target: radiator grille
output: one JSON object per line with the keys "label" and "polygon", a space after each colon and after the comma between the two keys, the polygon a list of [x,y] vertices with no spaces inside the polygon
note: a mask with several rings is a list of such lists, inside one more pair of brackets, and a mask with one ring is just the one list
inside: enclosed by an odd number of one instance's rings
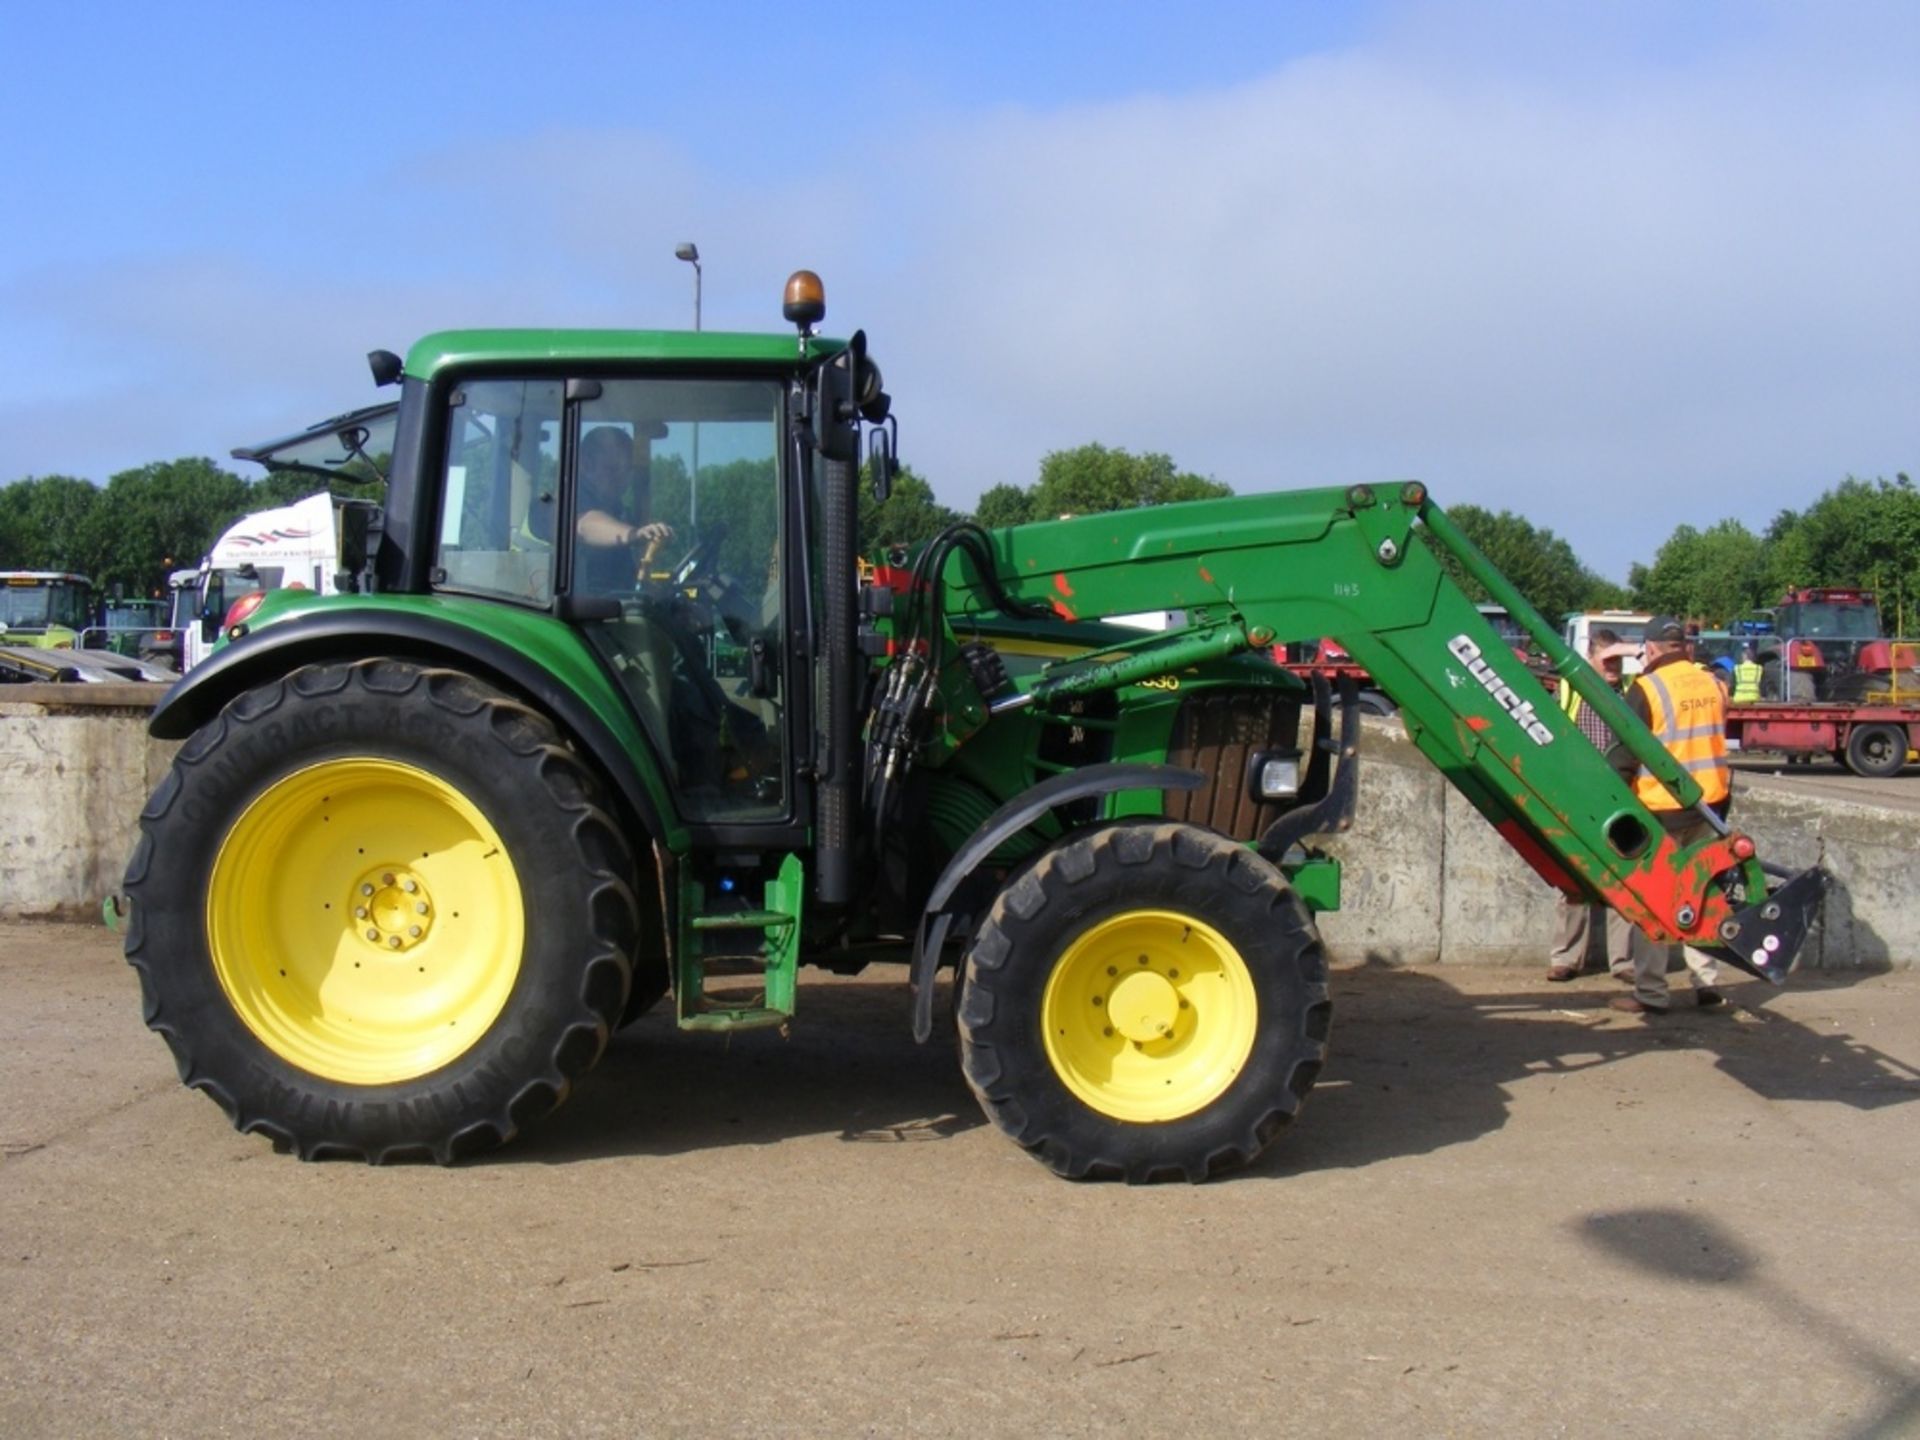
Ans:
{"label": "radiator grille", "polygon": [[1267,690],[1224,691],[1212,690],[1185,699],[1176,715],[1168,763],[1195,769],[1209,777],[1196,791],[1165,791],[1165,813],[1172,818],[1209,827],[1237,840],[1253,840],[1296,802],[1258,802],[1247,781],[1251,756],[1261,751],[1292,751],[1299,746],[1300,706],[1294,696]]}

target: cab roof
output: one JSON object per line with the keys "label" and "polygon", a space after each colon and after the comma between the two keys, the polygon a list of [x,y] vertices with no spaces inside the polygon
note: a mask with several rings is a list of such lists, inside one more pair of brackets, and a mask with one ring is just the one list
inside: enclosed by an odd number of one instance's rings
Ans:
{"label": "cab roof", "polygon": [[546,365],[555,362],[578,362],[591,365],[656,362],[706,362],[724,365],[792,367],[803,360],[810,363],[844,350],[845,341],[817,338],[806,339],[804,352],[795,334],[549,328],[545,329],[478,329],[435,332],[418,340],[408,353],[404,371],[410,377],[431,381],[443,370],[478,366]]}

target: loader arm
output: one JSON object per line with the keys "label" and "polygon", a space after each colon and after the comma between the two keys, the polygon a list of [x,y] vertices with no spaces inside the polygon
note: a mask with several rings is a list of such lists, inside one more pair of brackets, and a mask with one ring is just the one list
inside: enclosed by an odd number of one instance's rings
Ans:
{"label": "loader arm", "polygon": [[1400,707],[1410,739],[1542,877],[1570,898],[1608,904],[1656,939],[1692,943],[1778,984],[1791,966],[1825,884],[1819,870],[1789,878],[1761,864],[1751,841],[1712,818],[1718,833],[1689,846],[1677,844],[1451,579],[1435,551],[1446,550],[1523,625],[1552,665],[1609,723],[1634,756],[1686,806],[1698,805],[1700,789],[1582,658],[1574,654],[1428,498],[1423,485],[1409,483],[1242,497],[1110,513],[988,532],[996,574],[989,581],[958,560],[943,568],[943,607],[952,623],[999,602],[1045,603],[1068,621],[1157,609],[1186,611],[1186,628],[1151,640],[1056,662],[995,706],[1036,705],[1180,670],[1197,659],[1325,636],[1341,643]]}

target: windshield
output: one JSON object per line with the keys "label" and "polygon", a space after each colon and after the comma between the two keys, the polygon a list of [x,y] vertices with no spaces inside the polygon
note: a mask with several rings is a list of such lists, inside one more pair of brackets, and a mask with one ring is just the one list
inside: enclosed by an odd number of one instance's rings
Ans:
{"label": "windshield", "polygon": [[279,588],[283,572],[282,567],[245,565],[241,567],[217,569],[209,573],[200,612],[201,618],[222,621],[233,603],[243,596],[257,590]]}
{"label": "windshield", "polygon": [[72,581],[10,581],[0,596],[0,620],[9,629],[43,629],[55,625],[76,629],[84,628],[87,623],[87,597],[85,588]]}
{"label": "windshield", "polygon": [[1595,621],[1590,625],[1588,633],[1590,640],[1594,631],[1605,629],[1613,631],[1621,643],[1639,645],[1643,643],[1646,626],[1645,622],[1608,619],[1601,621]]}
{"label": "windshield", "polygon": [[1827,602],[1816,602],[1783,607],[1779,614],[1779,624],[1783,633],[1813,638],[1876,638],[1880,632],[1878,606]]}
{"label": "windshield", "polygon": [[107,628],[136,628],[153,626],[157,621],[159,609],[158,603],[149,601],[121,601],[108,604],[105,609],[104,622]]}

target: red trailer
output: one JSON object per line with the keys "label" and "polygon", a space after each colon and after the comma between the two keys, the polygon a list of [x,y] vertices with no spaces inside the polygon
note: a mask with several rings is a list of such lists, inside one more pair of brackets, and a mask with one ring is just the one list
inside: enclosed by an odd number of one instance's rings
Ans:
{"label": "red trailer", "polygon": [[1729,748],[1745,752],[1760,750],[1785,752],[1789,757],[1830,756],[1861,776],[1880,778],[1898,774],[1920,743],[1920,703],[1803,703],[1765,701],[1728,707],[1727,728]]}

